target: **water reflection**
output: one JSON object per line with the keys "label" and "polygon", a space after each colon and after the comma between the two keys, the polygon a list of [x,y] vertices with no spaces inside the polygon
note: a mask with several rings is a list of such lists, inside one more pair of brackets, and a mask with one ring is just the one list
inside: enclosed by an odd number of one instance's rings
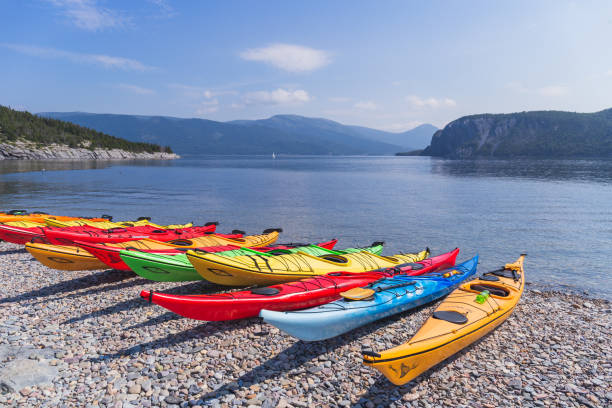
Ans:
{"label": "water reflection", "polygon": [[568,180],[598,182],[612,183],[612,160],[601,159],[595,160],[567,160],[533,159],[500,160],[490,159],[464,160],[451,160],[431,158],[431,173],[449,176],[525,178],[539,180]]}

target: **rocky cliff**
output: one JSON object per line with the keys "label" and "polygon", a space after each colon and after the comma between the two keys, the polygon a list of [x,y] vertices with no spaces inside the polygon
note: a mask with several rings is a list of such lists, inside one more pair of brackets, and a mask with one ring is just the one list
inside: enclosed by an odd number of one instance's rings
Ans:
{"label": "rocky cliff", "polygon": [[443,129],[436,132],[433,136],[430,146],[425,149],[422,155],[453,158],[498,157],[548,157],[552,158],[569,157],[612,157],[612,109],[592,113],[580,113],[553,111],[540,111],[505,114],[485,114],[462,117],[450,123]]}
{"label": "rocky cliff", "polygon": [[131,152],[119,149],[105,149],[97,148],[93,149],[83,148],[72,148],[66,145],[54,144],[41,146],[27,141],[17,141],[0,143],[0,160],[12,159],[17,160],[118,160],[141,159],[175,159],[181,157],[173,153],[159,152]]}

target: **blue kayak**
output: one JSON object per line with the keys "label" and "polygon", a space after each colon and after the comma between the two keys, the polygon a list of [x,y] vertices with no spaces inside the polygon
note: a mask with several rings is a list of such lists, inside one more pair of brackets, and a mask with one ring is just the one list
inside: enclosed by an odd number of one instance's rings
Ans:
{"label": "blue kayak", "polygon": [[377,281],[367,287],[373,292],[371,296],[363,300],[351,300],[343,298],[323,305],[303,310],[279,312],[263,309],[259,315],[268,323],[304,341],[314,341],[328,339],[342,334],[356,328],[391,315],[415,308],[436,300],[451,292],[464,281],[476,273],[478,260],[478,256],[475,257],[452,268],[445,270],[420,276],[398,276]]}

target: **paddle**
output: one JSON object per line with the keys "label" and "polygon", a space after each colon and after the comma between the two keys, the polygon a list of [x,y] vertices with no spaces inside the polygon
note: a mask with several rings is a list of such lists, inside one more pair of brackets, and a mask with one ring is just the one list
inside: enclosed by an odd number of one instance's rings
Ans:
{"label": "paddle", "polygon": [[416,281],[407,282],[395,285],[383,287],[381,286],[374,289],[366,287],[364,288],[355,288],[339,293],[343,298],[349,300],[367,300],[372,297],[377,293],[388,290],[393,289],[409,286],[416,284]]}

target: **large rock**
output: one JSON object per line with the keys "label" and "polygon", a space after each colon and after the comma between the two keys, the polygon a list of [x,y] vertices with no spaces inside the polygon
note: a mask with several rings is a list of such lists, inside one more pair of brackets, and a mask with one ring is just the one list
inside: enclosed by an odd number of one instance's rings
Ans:
{"label": "large rock", "polygon": [[48,349],[39,349],[29,346],[22,347],[22,346],[0,345],[0,391],[2,394],[18,392],[26,387],[51,385],[53,380],[58,374],[58,368],[49,365],[48,360],[53,358],[54,350]]}

